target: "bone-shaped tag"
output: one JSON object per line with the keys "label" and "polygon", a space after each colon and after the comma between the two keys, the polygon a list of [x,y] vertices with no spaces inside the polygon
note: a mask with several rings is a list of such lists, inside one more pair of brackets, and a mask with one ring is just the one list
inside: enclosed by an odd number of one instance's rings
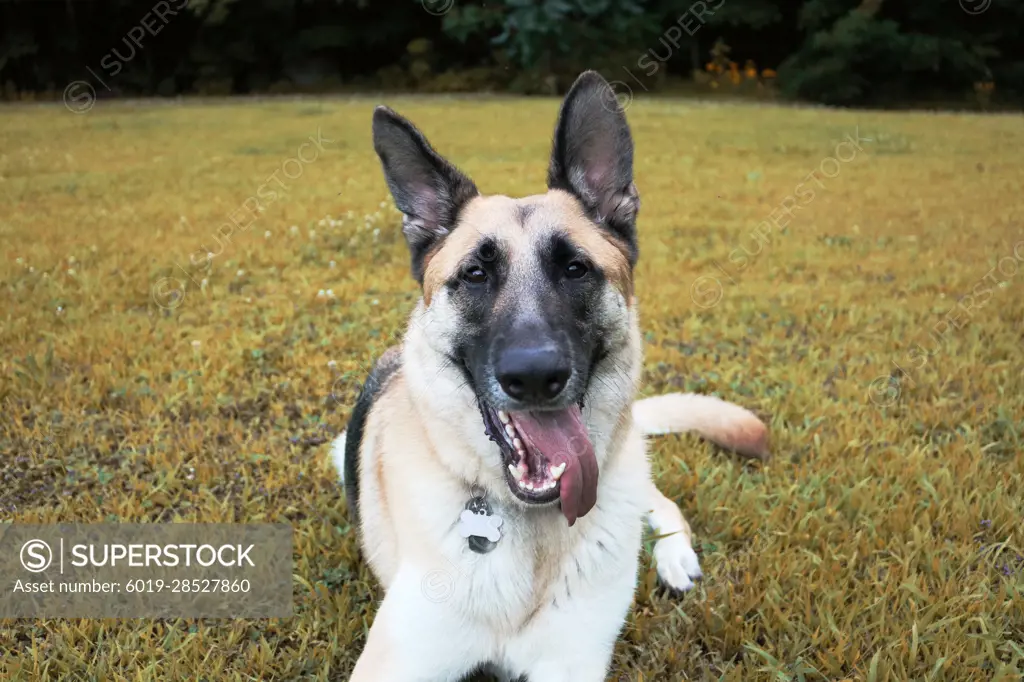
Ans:
{"label": "bone-shaped tag", "polygon": [[459,531],[462,538],[479,537],[485,538],[491,542],[495,543],[499,541],[501,536],[499,529],[503,522],[501,518],[495,515],[489,515],[485,513],[476,513],[468,509],[461,511],[459,519]]}

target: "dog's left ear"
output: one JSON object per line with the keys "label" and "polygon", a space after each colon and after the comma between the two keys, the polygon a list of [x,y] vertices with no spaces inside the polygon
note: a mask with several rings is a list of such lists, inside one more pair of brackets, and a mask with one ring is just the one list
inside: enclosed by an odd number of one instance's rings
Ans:
{"label": "dog's left ear", "polygon": [[410,122],[389,108],[378,105],[373,114],[373,138],[374,148],[381,162],[387,184],[399,210],[404,214],[403,231],[411,253],[413,276],[422,284],[425,258],[429,251],[454,228],[461,208],[479,193],[474,183],[465,175],[435,151],[420,131]]}
{"label": "dog's left ear", "polygon": [[637,256],[636,219],[639,208],[639,198],[633,177],[633,141],[624,113],[610,85],[597,72],[587,71],[580,75],[566,96],[557,121],[548,176],[548,188],[569,191],[581,202],[594,221],[628,245],[631,265],[635,265]]}

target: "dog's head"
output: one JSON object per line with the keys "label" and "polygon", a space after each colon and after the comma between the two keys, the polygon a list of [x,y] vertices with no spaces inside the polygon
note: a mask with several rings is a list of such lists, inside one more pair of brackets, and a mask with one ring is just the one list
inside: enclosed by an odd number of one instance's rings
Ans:
{"label": "dog's head", "polygon": [[481,195],[473,181],[439,155],[412,124],[388,108],[377,107],[373,121],[374,146],[398,209],[404,214],[403,230],[411,252],[413,274],[421,284],[434,348],[461,373],[466,387],[474,393],[486,431],[503,453],[500,465],[512,495],[525,504],[549,504],[559,500],[570,525],[596,503],[598,462],[581,410],[600,383],[622,394],[622,408],[632,400],[633,378],[620,361],[636,321],[631,310],[633,268],[637,258],[636,221],[640,201],[633,180],[633,145],[628,124],[608,83],[593,71],[581,75],[565,98],[556,125],[546,194],[518,199]]}

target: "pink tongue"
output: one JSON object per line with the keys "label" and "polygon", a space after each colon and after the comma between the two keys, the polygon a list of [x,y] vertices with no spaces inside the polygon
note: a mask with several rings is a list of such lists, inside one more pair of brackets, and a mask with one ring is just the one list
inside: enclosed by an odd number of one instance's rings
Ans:
{"label": "pink tongue", "polygon": [[572,527],[576,519],[588,513],[596,503],[598,475],[598,467],[592,444],[583,425],[581,411],[577,405],[560,411],[526,412],[512,412],[509,416],[516,430],[523,440],[528,450],[529,465],[533,465],[539,454],[549,466],[567,465],[559,481],[560,489],[561,510]]}

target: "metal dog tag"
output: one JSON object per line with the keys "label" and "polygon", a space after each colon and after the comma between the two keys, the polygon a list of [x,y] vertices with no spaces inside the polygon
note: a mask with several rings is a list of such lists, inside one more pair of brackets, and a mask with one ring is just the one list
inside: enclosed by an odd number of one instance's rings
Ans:
{"label": "metal dog tag", "polygon": [[495,549],[501,537],[499,529],[504,520],[493,514],[490,506],[485,498],[479,496],[471,498],[459,516],[459,531],[461,536],[468,539],[468,545],[472,551],[482,554],[487,553]]}

